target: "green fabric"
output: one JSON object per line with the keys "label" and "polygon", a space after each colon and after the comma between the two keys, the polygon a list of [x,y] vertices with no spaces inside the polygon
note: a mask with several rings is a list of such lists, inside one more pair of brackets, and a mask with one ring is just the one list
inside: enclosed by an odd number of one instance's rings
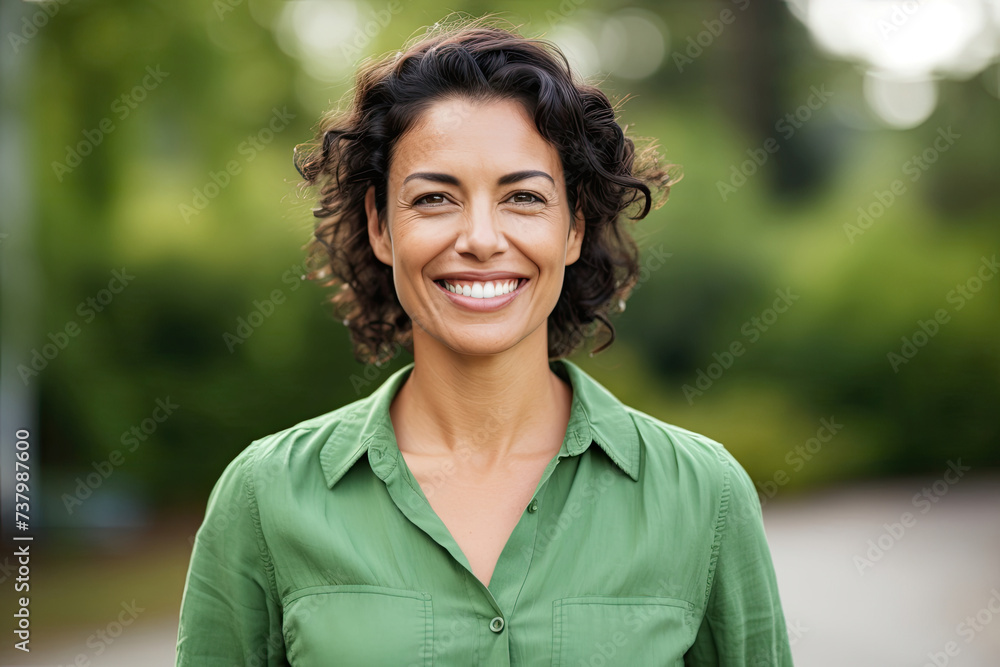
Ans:
{"label": "green fabric", "polygon": [[462,552],[432,508],[400,454],[387,408],[414,365],[399,369],[368,397],[254,442],[228,465],[209,497],[206,516],[194,544],[180,615],[177,665],[201,667],[271,665],[361,667],[544,665],[548,666],[791,665],[790,648],[757,495],[747,473],[719,443],[627,407],[573,362],[553,359],[548,365],[573,387],[571,416],[560,453],[548,464],[535,493],[506,544],[487,588],[474,576]]}

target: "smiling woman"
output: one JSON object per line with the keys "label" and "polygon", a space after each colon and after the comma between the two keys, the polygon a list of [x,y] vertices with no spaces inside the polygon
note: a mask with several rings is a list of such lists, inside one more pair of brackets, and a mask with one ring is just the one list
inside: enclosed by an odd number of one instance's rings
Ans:
{"label": "smiling woman", "polygon": [[[389,170],[388,187],[393,196],[385,211],[378,211],[375,186],[369,186],[365,203],[369,233],[377,260],[392,269],[395,291],[403,310],[418,326],[411,328],[415,346],[429,349],[442,343],[452,350],[477,355],[515,346],[547,347],[545,324],[562,291],[565,267],[577,261],[585,234],[583,214],[579,209],[572,222],[558,150],[540,137],[523,105],[513,100],[474,102],[464,98],[447,98],[428,107],[419,122],[399,140]],[[448,171],[424,170],[430,166]],[[538,343],[523,342],[533,336]]]}
{"label": "smiling woman", "polygon": [[651,145],[638,156],[604,93],[575,79],[566,60],[553,45],[477,19],[434,29],[393,58],[370,63],[359,72],[352,107],[325,120],[313,147],[295,154],[300,174],[321,193],[312,251],[324,262],[311,276],[329,286],[361,362],[382,362],[401,344],[414,357],[370,396],[251,443],[227,468],[213,490],[193,551],[181,611],[177,665],[790,665],[788,640],[756,493],[748,476],[721,444],[628,407],[566,357],[603,327],[615,339],[610,319],[637,283],[638,253],[621,213],[640,200],[642,219],[675,181]]}

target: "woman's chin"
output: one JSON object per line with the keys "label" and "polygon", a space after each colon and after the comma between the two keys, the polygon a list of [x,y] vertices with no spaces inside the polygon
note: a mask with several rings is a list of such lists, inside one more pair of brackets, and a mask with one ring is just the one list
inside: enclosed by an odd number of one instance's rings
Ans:
{"label": "woman's chin", "polygon": [[458,354],[473,356],[488,356],[500,354],[511,351],[515,346],[515,341],[486,341],[481,340],[475,341],[456,342],[449,346],[452,351]]}
{"label": "woman's chin", "polygon": [[476,356],[487,356],[501,354],[514,350],[519,342],[517,338],[511,335],[502,335],[486,337],[478,336],[467,336],[457,337],[453,335],[449,335],[441,337],[436,337],[436,342],[452,353],[459,355]]}

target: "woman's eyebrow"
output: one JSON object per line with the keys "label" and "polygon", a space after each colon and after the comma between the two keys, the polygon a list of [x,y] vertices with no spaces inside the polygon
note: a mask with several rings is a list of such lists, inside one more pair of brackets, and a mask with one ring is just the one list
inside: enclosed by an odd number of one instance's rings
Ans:
{"label": "woman's eyebrow", "polygon": [[546,172],[538,170],[524,170],[522,171],[514,172],[500,177],[497,182],[498,185],[505,185],[534,177],[543,177],[549,180],[555,186],[555,180]]}
{"label": "woman's eyebrow", "polygon": [[[504,175],[499,178],[497,182],[498,185],[505,185],[534,177],[543,177],[547,179],[555,186],[555,181],[548,173],[538,170],[523,170]],[[407,176],[402,183],[404,185],[411,180],[418,178],[438,182],[459,186],[461,184],[458,178],[449,174],[434,172],[416,172]]]}

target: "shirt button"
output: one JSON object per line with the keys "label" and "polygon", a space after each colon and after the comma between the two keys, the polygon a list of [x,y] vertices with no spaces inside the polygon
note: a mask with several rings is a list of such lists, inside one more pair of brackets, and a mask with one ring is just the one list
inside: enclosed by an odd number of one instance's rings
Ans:
{"label": "shirt button", "polygon": [[503,630],[504,626],[504,619],[498,616],[492,619],[489,626],[491,630],[495,633],[499,633]]}
{"label": "shirt button", "polygon": [[533,513],[537,511],[538,507],[538,503],[536,499],[532,499],[527,508],[528,513]]}

